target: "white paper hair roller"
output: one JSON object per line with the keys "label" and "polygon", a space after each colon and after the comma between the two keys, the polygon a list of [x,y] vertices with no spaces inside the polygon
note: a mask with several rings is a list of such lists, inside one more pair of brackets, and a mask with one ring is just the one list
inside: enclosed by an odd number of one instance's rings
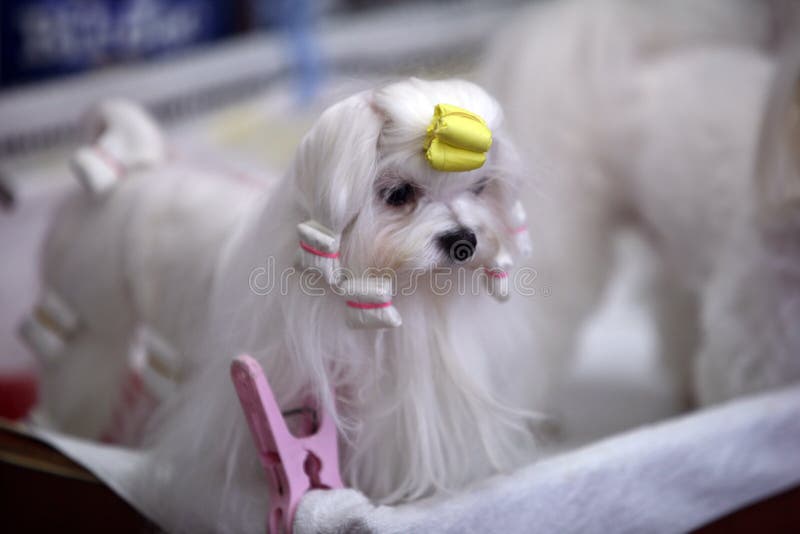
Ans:
{"label": "white paper hair roller", "polygon": [[176,352],[172,346],[157,333],[150,328],[142,327],[139,332],[138,338],[132,348],[129,358],[131,369],[139,374],[147,393],[160,402],[164,400],[174,392],[177,386],[177,377],[179,370],[180,362]]}
{"label": "white paper hair roller", "polygon": [[62,331],[66,334],[74,332],[78,325],[78,320],[77,315],[54,291],[45,290],[37,306],[37,313],[42,313],[51,319],[58,327]]}
{"label": "white paper hair roller", "polygon": [[151,415],[161,403],[177,389],[176,379],[180,363],[174,350],[160,335],[145,326],[140,328],[128,355],[128,374],[120,386],[120,394],[108,425],[101,438],[107,442],[127,444],[137,443],[142,430]]}
{"label": "white paper hair roller", "polygon": [[54,360],[64,347],[64,341],[54,332],[46,327],[38,320],[34,317],[29,317],[22,322],[19,329],[19,335],[22,340],[45,365]]}
{"label": "white paper hair roller", "polygon": [[507,301],[510,295],[509,272],[513,265],[512,259],[509,253],[502,249],[495,257],[490,265],[485,267],[485,280],[487,292],[497,300],[502,302]]}
{"label": "white paper hair roller", "polygon": [[74,311],[57,295],[51,291],[45,291],[36,306],[32,316],[24,321],[20,327],[20,336],[31,348],[34,352],[46,362],[54,359],[62,349],[65,341],[78,327],[78,318]]}
{"label": "white paper hair roller", "polygon": [[76,176],[86,189],[95,194],[108,190],[130,170],[156,164],[165,158],[166,148],[162,134],[153,118],[144,111],[140,106],[126,100],[109,100],[101,104],[90,116],[91,126],[98,133],[93,145],[81,147],[72,158],[71,165]]}
{"label": "white paper hair roller", "polygon": [[302,270],[314,269],[320,272],[327,283],[334,286],[337,282],[340,274],[339,251],[339,238],[333,231],[315,220],[309,220],[298,225],[300,245],[296,261],[297,267]]}
{"label": "white paper hair roller", "polygon": [[357,329],[392,328],[400,326],[402,322],[401,316],[392,303],[392,283],[389,278],[358,278],[345,281],[341,286],[347,299],[347,314],[346,318],[348,326]]}
{"label": "white paper hair roller", "polygon": [[532,247],[527,222],[527,216],[521,202],[517,201],[514,205],[511,212],[511,220],[515,243],[520,254],[524,257],[530,256],[532,252]]}

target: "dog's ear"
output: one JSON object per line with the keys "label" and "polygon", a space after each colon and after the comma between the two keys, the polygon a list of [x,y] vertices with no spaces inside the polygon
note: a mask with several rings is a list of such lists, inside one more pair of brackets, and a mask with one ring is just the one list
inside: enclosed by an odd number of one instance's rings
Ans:
{"label": "dog's ear", "polygon": [[368,200],[372,192],[371,185],[376,172],[378,160],[378,141],[384,119],[370,106],[370,92],[363,92],[350,97],[328,108],[304,138],[298,150],[294,167],[294,178],[298,201],[307,214],[308,218],[316,221],[338,236]]}
{"label": "dog's ear", "polygon": [[402,321],[391,300],[393,292],[390,280],[366,277],[345,278],[339,263],[340,238],[345,228],[368,202],[373,193],[373,184],[378,164],[378,142],[385,119],[372,105],[372,93],[364,92],[353,96],[336,104],[325,111],[303,140],[298,151],[293,171],[298,200],[306,218],[298,227],[300,240],[297,261],[301,269],[313,269],[321,273],[327,283],[341,289],[346,297],[347,323],[351,328],[383,328],[400,326]]}

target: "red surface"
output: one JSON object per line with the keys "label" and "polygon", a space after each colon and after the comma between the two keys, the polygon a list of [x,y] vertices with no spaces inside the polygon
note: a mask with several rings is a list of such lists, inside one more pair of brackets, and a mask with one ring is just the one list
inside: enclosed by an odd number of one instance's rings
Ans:
{"label": "red surface", "polygon": [[30,373],[25,374],[21,373],[10,375],[0,375],[0,416],[13,420],[18,420],[24,418],[36,402],[37,398],[38,386],[36,378],[34,374]]}

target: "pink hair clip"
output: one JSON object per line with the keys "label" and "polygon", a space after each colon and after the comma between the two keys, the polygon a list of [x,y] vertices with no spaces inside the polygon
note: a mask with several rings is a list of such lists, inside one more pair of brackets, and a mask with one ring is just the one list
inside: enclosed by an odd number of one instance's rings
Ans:
{"label": "pink hair clip", "polygon": [[269,486],[269,514],[267,518],[267,533],[291,532],[295,513],[301,498],[311,489],[335,489],[344,487],[340,477],[336,428],[332,418],[321,409],[317,409],[318,421],[310,436],[296,437],[290,433],[283,416],[261,367],[255,359],[245,354],[235,359],[231,366],[231,376],[256,445],[261,463],[266,473]]}

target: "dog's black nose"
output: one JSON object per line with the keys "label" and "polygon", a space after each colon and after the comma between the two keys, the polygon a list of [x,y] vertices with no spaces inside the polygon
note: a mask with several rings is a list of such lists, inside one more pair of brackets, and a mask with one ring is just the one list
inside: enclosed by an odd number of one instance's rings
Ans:
{"label": "dog's black nose", "polygon": [[457,229],[457,230],[445,233],[438,236],[438,244],[441,250],[447,254],[449,258],[458,263],[464,262],[470,259],[474,255],[477,244],[477,239],[475,233],[464,227]]}

